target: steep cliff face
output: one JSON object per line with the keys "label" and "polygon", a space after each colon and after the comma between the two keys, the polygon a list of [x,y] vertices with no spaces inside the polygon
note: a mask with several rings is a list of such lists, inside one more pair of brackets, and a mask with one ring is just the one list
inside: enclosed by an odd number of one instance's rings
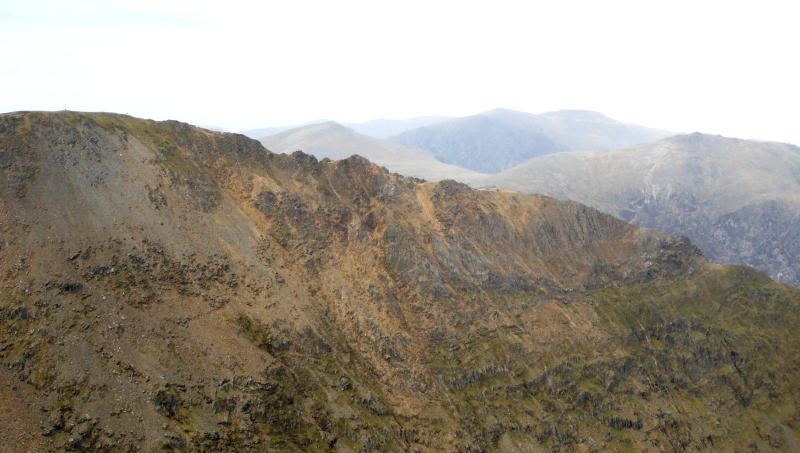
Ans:
{"label": "steep cliff face", "polygon": [[687,240],[640,229],[579,204],[498,191],[476,191],[452,181],[430,183],[390,174],[359,157],[323,162],[302,153],[275,155],[243,136],[215,133],[176,122],[151,122],[115,114],[14,113],[0,116],[0,279],[0,426],[12,449],[49,451],[567,451],[643,449],[678,451],[693,448],[792,450],[797,445],[798,395],[791,384],[797,375],[800,293],[748,268],[713,266]]}
{"label": "steep cliff face", "polygon": [[652,211],[641,210],[630,221],[634,224],[671,234],[680,234],[688,236],[713,260],[720,263],[744,263],[768,273],[774,279],[800,286],[800,204],[788,203],[778,200],[770,200],[754,203],[718,216],[709,215],[697,208],[697,201],[684,203],[682,207],[664,206],[661,213],[650,215]]}

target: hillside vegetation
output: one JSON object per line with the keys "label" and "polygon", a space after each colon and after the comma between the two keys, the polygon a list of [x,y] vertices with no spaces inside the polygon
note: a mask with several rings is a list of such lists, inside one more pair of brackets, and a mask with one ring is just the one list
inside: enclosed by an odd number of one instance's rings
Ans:
{"label": "hillside vegetation", "polygon": [[212,132],[177,122],[152,122],[116,114],[34,113],[0,114],[0,279],[0,433],[9,451],[351,451],[522,451],[797,451],[800,420],[797,380],[800,349],[800,291],[747,267],[711,265],[688,240],[641,229],[580,204],[495,190],[476,191],[453,181],[433,183],[391,174],[360,157],[324,162],[306,154],[277,155],[245,136]]}

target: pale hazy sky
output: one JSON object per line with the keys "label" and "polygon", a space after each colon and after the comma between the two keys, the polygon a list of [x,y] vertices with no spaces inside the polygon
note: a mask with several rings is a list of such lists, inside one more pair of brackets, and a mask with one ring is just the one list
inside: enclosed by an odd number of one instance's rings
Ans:
{"label": "pale hazy sky", "polygon": [[55,110],[110,111],[157,119],[172,119],[239,130],[325,118],[346,121],[433,115],[466,116],[500,106],[534,113],[571,108],[595,110],[622,121],[684,132],[698,131],[729,136],[800,143],[800,41],[794,2],[680,1],[492,1],[298,1],[44,0],[0,0],[0,112],[23,110]]}

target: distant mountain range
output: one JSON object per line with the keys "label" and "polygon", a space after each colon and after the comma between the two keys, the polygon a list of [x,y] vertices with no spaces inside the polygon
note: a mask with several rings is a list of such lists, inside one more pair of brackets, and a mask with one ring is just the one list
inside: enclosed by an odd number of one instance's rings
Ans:
{"label": "distant mountain range", "polygon": [[[344,159],[356,153],[396,173],[436,181],[450,178],[477,187],[500,187],[531,194],[535,193],[581,202],[642,227],[688,237],[716,262],[749,264],[788,284],[800,285],[800,151],[793,145],[726,138],[696,133],[665,138],[671,132],[618,122],[594,111],[568,110],[537,115],[498,108],[478,115],[441,121],[435,124],[418,127],[381,141],[332,122],[306,126],[261,139],[267,149],[286,154],[300,149],[321,158]],[[364,124],[380,125],[380,120]]]}
{"label": "distant mountain range", "polygon": [[265,137],[260,140],[265,147],[273,152],[289,154],[300,149],[321,159],[327,158],[337,160],[344,159],[357,154],[395,173],[435,181],[446,179],[453,179],[467,183],[478,183],[490,175],[444,163],[438,160],[429,152],[419,149],[397,144],[362,134],[335,122],[327,122],[319,124],[312,124]]}
{"label": "distant mountain range", "polygon": [[296,125],[285,126],[267,127],[240,131],[239,133],[250,138],[258,140],[264,137],[280,133],[289,130],[309,125],[318,124],[326,122],[328,120],[316,120],[305,123]]}
{"label": "distant mountain range", "polygon": [[199,127],[212,131],[217,132],[231,132],[226,129],[222,127],[213,125],[199,125]]}
{"label": "distant mountain range", "polygon": [[596,112],[580,110],[566,110],[541,114],[533,114],[506,109],[495,109],[476,115],[448,120],[432,125],[410,130],[388,138],[389,141],[430,151],[441,161],[478,171],[496,173],[538,156],[566,151],[610,149],[657,140],[675,134],[668,131],[619,122]]}
{"label": "distant mountain range", "polygon": [[[339,123],[361,134],[377,138],[384,139],[390,136],[398,134],[408,130],[430,125],[450,119],[452,117],[440,116],[420,116],[412,118],[400,120],[394,119],[386,119],[382,118],[360,123],[348,122],[341,122]],[[300,127],[327,122],[329,120],[317,120],[301,124],[290,126],[270,127],[248,130],[240,132],[242,134],[254,139],[260,139],[264,137]]]}
{"label": "distant mountain range", "polygon": [[481,184],[485,187],[497,186],[522,192],[543,194],[564,200],[573,200],[589,205],[638,225],[667,233],[687,236],[716,262],[748,264],[767,272],[775,279],[800,286],[800,148],[792,145],[770,142],[758,142],[694,133],[616,150],[560,153],[541,156],[490,177]]}
{"label": "distant mountain range", "polygon": [[384,139],[401,133],[406,131],[436,124],[453,118],[441,116],[420,116],[404,120],[386,119],[382,118],[361,123],[344,122],[340,124],[352,129],[361,134],[368,135],[377,138]]}

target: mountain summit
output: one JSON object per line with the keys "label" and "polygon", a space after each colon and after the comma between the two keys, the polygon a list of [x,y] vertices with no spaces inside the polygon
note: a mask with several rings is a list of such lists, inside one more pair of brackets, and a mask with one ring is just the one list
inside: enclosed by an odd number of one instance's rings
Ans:
{"label": "mountain summit", "polygon": [[0,115],[0,434],[8,451],[337,451],[585,451],[792,450],[797,443],[800,397],[794,387],[800,362],[800,292],[747,267],[712,265],[688,240],[641,229],[577,203],[496,190],[477,191],[452,181],[431,183],[391,174],[361,157],[320,161],[307,154],[277,155],[243,135],[217,133],[174,121],[152,122],[121,115],[31,112]]}

